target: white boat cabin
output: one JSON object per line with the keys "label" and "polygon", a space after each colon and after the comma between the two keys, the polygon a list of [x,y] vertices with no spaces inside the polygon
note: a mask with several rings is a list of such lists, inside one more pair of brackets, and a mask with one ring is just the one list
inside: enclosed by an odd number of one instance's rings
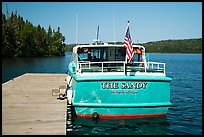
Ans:
{"label": "white boat cabin", "polygon": [[134,53],[134,58],[133,62],[129,63],[127,62],[126,55],[126,48],[122,45],[117,45],[105,43],[102,45],[78,45],[73,48],[73,60],[76,65],[76,74],[79,75],[130,75],[128,76],[144,75],[165,76],[165,63],[151,62],[147,61],[146,58],[145,51],[145,47],[144,47],[140,45],[133,45]]}

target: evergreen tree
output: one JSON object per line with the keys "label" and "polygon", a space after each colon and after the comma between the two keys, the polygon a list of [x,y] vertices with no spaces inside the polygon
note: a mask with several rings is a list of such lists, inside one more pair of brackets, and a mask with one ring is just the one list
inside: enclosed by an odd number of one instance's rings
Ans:
{"label": "evergreen tree", "polygon": [[65,37],[61,34],[59,26],[57,32],[55,32],[49,25],[47,33],[44,28],[39,25],[37,27],[27,20],[25,21],[22,19],[24,18],[19,15],[17,15],[17,10],[15,14],[12,12],[10,17],[6,18],[5,14],[3,12],[2,15],[2,56],[39,56],[64,55],[65,50],[65,43],[64,45]]}

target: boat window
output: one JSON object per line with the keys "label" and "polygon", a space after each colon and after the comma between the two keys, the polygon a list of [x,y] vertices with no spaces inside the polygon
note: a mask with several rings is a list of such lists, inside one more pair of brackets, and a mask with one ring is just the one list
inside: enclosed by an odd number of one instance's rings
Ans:
{"label": "boat window", "polygon": [[101,50],[98,48],[93,49],[92,47],[91,52],[91,61],[96,62],[100,61],[101,54]]}
{"label": "boat window", "polygon": [[80,53],[79,55],[82,60],[87,60],[88,58],[88,53]]}
{"label": "boat window", "polygon": [[78,56],[78,60],[81,61],[88,61],[88,57],[90,52],[89,49],[90,48],[78,48],[77,50]]}
{"label": "boat window", "polygon": [[106,48],[102,47],[103,48],[90,48],[90,56],[89,61],[96,62],[108,61],[107,60],[107,53]]}
{"label": "boat window", "polygon": [[126,49],[123,47],[109,47],[111,48],[106,48],[105,50],[108,56],[107,57],[107,61],[125,61]]}
{"label": "boat window", "polygon": [[81,61],[89,61],[94,62],[111,61],[125,61],[126,49],[123,47],[102,47],[98,48],[94,47],[89,47],[91,48],[78,48],[77,52],[78,54],[78,60]]}

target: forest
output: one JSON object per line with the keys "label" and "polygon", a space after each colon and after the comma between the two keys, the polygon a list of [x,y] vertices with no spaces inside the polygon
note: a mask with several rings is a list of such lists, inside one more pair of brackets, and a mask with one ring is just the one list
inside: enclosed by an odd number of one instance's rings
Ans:
{"label": "forest", "polygon": [[[202,53],[202,38],[195,38],[193,39],[189,39],[171,40],[164,40],[151,42],[143,43],[132,43],[135,44],[139,44],[145,47],[147,53]],[[72,52],[72,48],[77,44],[68,44],[70,45],[66,46],[66,51],[68,51]],[[123,45],[125,43],[123,42],[117,42],[114,44],[119,44]],[[113,42],[108,42],[109,44],[113,44]]]}
{"label": "forest", "polygon": [[172,40],[166,40],[151,42],[149,42],[142,44],[146,49],[146,52],[151,53],[202,53],[202,38],[196,38],[192,39],[188,39]]}
{"label": "forest", "polygon": [[60,27],[58,27],[56,31],[49,26],[47,32],[44,27],[39,26],[34,26],[32,23],[27,20],[24,21],[23,17],[12,12],[11,15],[7,16],[3,13],[2,14],[2,43],[1,47],[2,51],[2,57],[20,57],[41,56],[64,56],[65,54],[65,48],[66,44],[63,42],[65,42],[65,38],[60,31]]}

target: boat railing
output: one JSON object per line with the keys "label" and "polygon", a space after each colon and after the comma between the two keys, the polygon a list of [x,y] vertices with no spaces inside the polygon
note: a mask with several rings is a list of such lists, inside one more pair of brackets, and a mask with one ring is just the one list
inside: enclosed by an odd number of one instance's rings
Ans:
{"label": "boat railing", "polygon": [[166,75],[165,74],[165,63],[153,62],[137,62],[127,63],[123,61],[115,61],[99,62],[83,61],[79,61],[79,73],[95,72],[98,73],[109,73],[107,72],[116,73],[122,73],[126,74],[127,72],[131,72],[148,73],[158,73]]}

